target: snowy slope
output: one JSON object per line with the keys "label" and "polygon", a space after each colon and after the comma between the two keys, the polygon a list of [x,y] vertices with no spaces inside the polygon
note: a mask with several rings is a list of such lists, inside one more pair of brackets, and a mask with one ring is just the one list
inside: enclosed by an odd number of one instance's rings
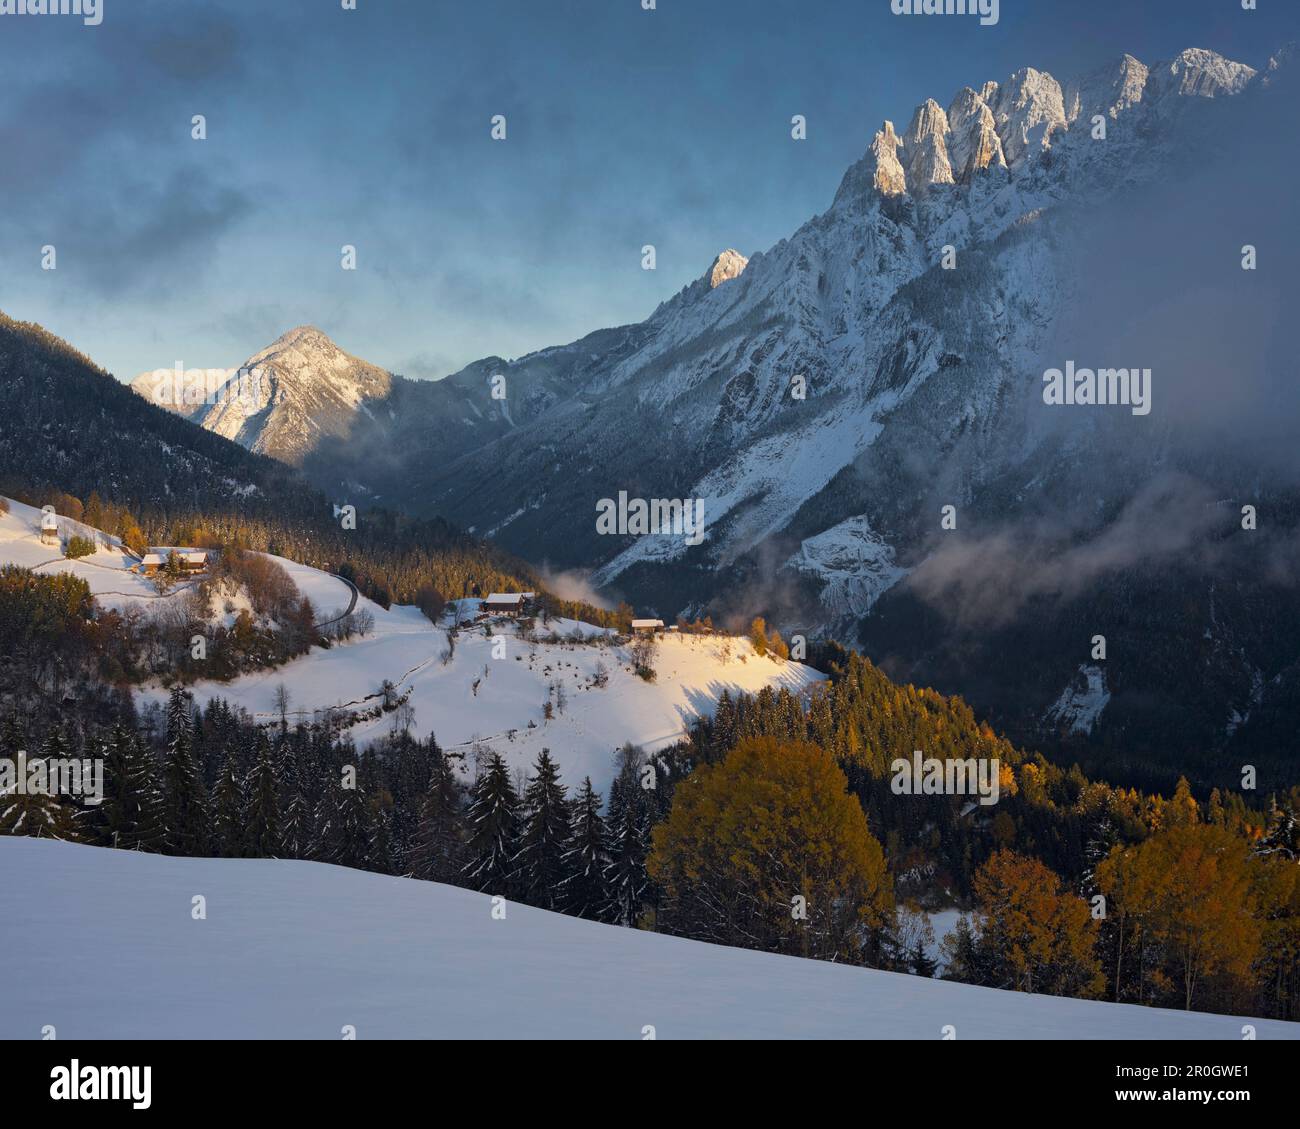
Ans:
{"label": "snowy slope", "polygon": [[[98,601],[106,607],[123,610],[130,606],[149,606],[176,597],[190,586],[180,583],[162,597],[152,583],[131,569],[139,563],[138,559],[123,547],[118,539],[70,518],[59,517],[60,545],[45,545],[40,540],[41,510],[7,498],[10,513],[0,515],[0,564],[16,564],[45,575],[63,571],[85,580]],[[62,544],[73,535],[89,538],[97,545],[96,552],[73,562],[64,558]]]}
{"label": "snowy slope", "polygon": [[[192,688],[198,702],[221,696],[266,724],[276,720],[275,695],[281,684],[289,691],[293,720],[313,721],[330,709],[352,714],[376,705],[383,680],[390,680],[414,711],[414,729],[422,735],[433,732],[444,747],[465,752],[464,772],[473,772],[472,747],[479,744],[499,750],[513,767],[529,768],[542,748],[549,748],[569,783],[588,775],[602,791],[613,777],[615,751],[628,742],[652,752],[679,739],[695,716],[711,713],[723,691],[753,694],[766,687],[802,692],[825,676],[802,664],[756,655],[746,638],[665,635],[659,647],[656,682],[648,683],[633,673],[626,647],[594,642],[610,635],[606,630],[568,620],[536,625],[537,643],[527,642],[510,620],[493,623],[491,637],[484,626],[462,625],[451,657],[446,661],[451,613],[436,627],[416,608],[396,605],[386,609],[358,594],[354,610],[373,616],[373,632],[326,649],[318,647],[283,667],[249,673],[230,683],[200,682]],[[40,543],[41,511],[11,500],[9,513],[0,515],[0,560],[42,572],[63,571],[84,578],[100,604],[122,610],[133,605],[149,608],[178,597],[192,585],[181,583],[161,597],[150,581],[129,569],[138,562],[113,538],[84,524],[60,518],[61,537],[79,534],[101,546],[81,561],[66,561],[60,547]],[[271,556],[311,601],[320,624],[347,612],[354,593],[340,578],[282,557]],[[362,745],[386,732],[394,719],[388,714],[351,726],[347,732]],[[157,685],[137,691],[141,705],[164,702],[166,693]],[[608,674],[604,688],[594,685],[599,666]],[[549,696],[556,710],[550,721],[543,714]],[[563,709],[551,689],[563,686]]]}
{"label": "snowy slope", "polygon": [[[61,1038],[340,1038],[346,1024],[361,1038],[562,1038],[643,1039],[649,1025],[657,1038],[833,1038],[940,1039],[947,1024],[962,1038],[1241,1039],[1242,1023],[1253,1023],[1260,1039],[1298,1039],[1300,1025],[1018,994],[721,947],[587,922],[517,905],[494,921],[489,897],[455,888],[298,861],[177,859],[39,840],[0,839],[0,868],[27,881],[0,884],[0,948],[21,957],[22,974],[9,982],[0,1011],[0,1038],[35,1038],[50,1023]],[[206,920],[191,919],[193,896],[206,899]]]}
{"label": "snowy slope", "polygon": [[[575,785],[587,774],[602,791],[614,776],[614,752],[627,741],[652,752],[680,738],[695,715],[711,713],[721,692],[754,693],[766,686],[802,692],[825,676],[802,664],[755,655],[747,639],[666,635],[659,647],[656,682],[647,683],[632,672],[625,647],[567,642],[576,631],[593,640],[607,633],[572,621],[551,621],[549,638],[529,644],[510,621],[494,622],[490,637],[482,626],[461,626],[451,659],[445,663],[449,621],[435,628],[417,608],[395,605],[387,610],[360,596],[357,607],[374,615],[374,633],[325,649],[318,648],[280,668],[245,675],[230,683],[200,682],[192,688],[199,703],[219,695],[265,722],[276,720],[275,693],[282,684],[290,693],[292,718],[310,721],[333,706],[350,713],[374,704],[382,682],[389,678],[414,710],[414,730],[422,736],[433,732],[442,746],[466,753],[464,772],[473,773],[472,747],[478,743],[498,750],[515,768],[528,769],[542,748],[549,748],[566,781]],[[348,590],[336,577],[276,557],[324,617],[347,606]],[[391,714],[350,727],[347,732],[362,744],[385,733],[393,723]],[[563,686],[566,705],[548,721],[543,714],[550,688],[555,682]],[[162,703],[166,694],[156,686],[137,694],[142,703]],[[602,689],[593,684],[598,665],[606,669],[609,683]]]}

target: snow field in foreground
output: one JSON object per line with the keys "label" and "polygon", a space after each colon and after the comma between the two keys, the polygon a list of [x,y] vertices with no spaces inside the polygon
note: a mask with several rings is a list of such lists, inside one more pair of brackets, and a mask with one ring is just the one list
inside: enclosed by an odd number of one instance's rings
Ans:
{"label": "snow field in foreground", "polygon": [[[1300,1038],[1300,1025],[1005,992],[718,946],[592,923],[511,903],[503,920],[492,918],[490,897],[456,888],[299,861],[180,859],[40,840],[0,838],[0,946],[22,965],[6,989],[0,1013],[0,1038],[40,1038],[42,1025],[53,1024],[60,1038],[341,1038],[344,1025],[355,1025],[357,1037],[485,1037],[642,1039],[648,1025],[658,1038],[827,1038],[940,1039],[945,1025],[955,1026],[958,1038],[1241,1039],[1243,1023],[1254,1024],[1259,1039]],[[193,920],[192,898],[205,898],[206,920]]]}

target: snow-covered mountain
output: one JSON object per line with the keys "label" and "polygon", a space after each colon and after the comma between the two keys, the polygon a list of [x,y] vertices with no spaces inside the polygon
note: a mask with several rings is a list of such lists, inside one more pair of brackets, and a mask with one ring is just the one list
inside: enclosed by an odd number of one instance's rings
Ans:
{"label": "snow-covered mountain", "polygon": [[[567,565],[597,567],[597,583],[616,583],[642,561],[667,563],[685,554],[651,534],[629,543],[594,536],[594,501],[620,488],[638,487],[645,497],[702,497],[708,517],[707,561],[726,565],[780,532],[806,539],[864,512],[795,521],[801,510],[822,501],[835,478],[867,454],[878,463],[906,455],[969,493],[984,479],[1032,454],[1020,407],[1039,379],[1034,366],[1071,295],[1069,254],[1053,212],[1120,187],[1178,176],[1189,134],[1177,124],[1204,104],[1265,86],[1256,70],[1203,49],[1190,49],[1150,68],[1131,56],[1066,83],[1033,67],[918,107],[901,133],[887,120],[840,185],[830,208],[771,249],[748,258],[730,249],[643,323],[606,331],[513,361],[490,357],[439,383],[404,382],[343,352],[318,331],[300,327],[244,363],[268,373],[251,405],[241,396],[194,414],[201,425],[265,453],[308,466],[329,484],[354,483],[409,507],[462,521],[520,551]],[[911,485],[906,467],[877,486],[894,495]],[[807,382],[806,399],[790,394],[795,376]],[[1270,62],[1267,79],[1290,57],[1285,51]],[[147,393],[156,377],[146,373],[135,385]],[[1192,134],[1216,123],[1201,116]]]}
{"label": "snow-covered mountain", "polygon": [[[51,1024],[61,1039],[280,1038],[338,1040],[349,1027],[357,1038],[596,1038],[600,1039],[861,1038],[938,1040],[952,1026],[958,1039],[1240,1039],[1247,1023],[1261,1040],[1300,1038],[1300,1024],[1009,992],[727,947],[590,922],[516,904],[494,914],[491,896],[452,887],[302,861],[179,858],[11,837],[0,839],[0,864],[7,874],[40,875],[40,880],[0,886],[0,946],[22,956],[24,974],[7,987],[0,1015],[0,1039],[35,1038]],[[207,917],[192,919],[191,899],[203,896]]]}
{"label": "snow-covered mountain", "polygon": [[[1279,520],[1297,512],[1294,456],[1279,475],[1260,461],[1283,442],[1298,399],[1275,380],[1285,349],[1288,276],[1240,271],[1242,245],[1260,240],[1284,263],[1296,238],[1284,189],[1297,178],[1289,137],[1299,116],[1290,48],[1257,70],[1200,48],[1151,65],[1130,56],[1064,82],[1034,67],[918,106],[902,128],[886,120],[845,174],[829,208],[770,249],[745,257],[729,249],[647,319],[510,361],[491,356],[438,383],[394,380],[389,397],[354,415],[348,435],[322,434],[302,465],[321,487],[448,517],[535,561],[593,570],[592,580],[666,616],[706,607],[718,618],[765,612],[786,628],[862,644],[895,674],[963,693],[1027,742],[1052,729],[1050,709],[1079,670],[1076,637],[1105,629],[1115,600],[1154,570],[1191,567],[1198,547],[1231,531],[1231,513],[1262,498]],[[1253,695],[1300,658],[1275,632],[1292,618],[1208,621],[1214,580],[1236,583],[1237,572],[1218,559],[1215,569],[1143,595],[1188,632],[1218,632],[1212,675],[1170,639],[1169,662],[1123,676],[1114,655],[1100,727],[1158,700],[1159,719],[1125,720],[1126,733],[1201,713],[1185,740],[1208,748]],[[1127,408],[1043,410],[1042,373],[1073,358],[1080,365],[1154,366],[1156,413],[1137,422]],[[623,491],[636,498],[702,500],[707,528],[702,545],[656,534],[601,535],[596,504]],[[1034,597],[1092,600],[1091,606],[1029,612],[1030,635],[950,668],[935,663],[964,653],[951,637],[956,627],[1006,627]],[[1174,535],[1133,544],[1139,518],[1157,497],[1183,522]],[[1007,670],[1000,701],[986,677],[1007,646],[1045,656],[1034,672]],[[1216,686],[1188,712],[1181,696],[1200,680]],[[980,586],[971,561],[1005,563]],[[1248,585],[1288,567],[1246,568]],[[1295,602],[1272,592],[1243,595],[1243,606],[1259,600]],[[959,515],[956,531],[939,526],[945,505]],[[1262,419],[1274,438],[1252,444]],[[1249,378],[1228,379],[1248,356]],[[1098,551],[1054,559],[1091,542]],[[1158,667],[1164,684],[1142,684]]]}
{"label": "snow-covered mountain", "polygon": [[[620,488],[649,497],[704,498],[709,525],[705,562],[726,565],[782,532],[804,540],[864,511],[813,517],[805,507],[822,505],[835,478],[860,461],[925,463],[924,476],[900,466],[873,487],[888,496],[908,495],[917,477],[961,483],[958,496],[1032,453],[1022,408],[1043,370],[1037,362],[1071,296],[1070,247],[1055,212],[1122,187],[1178,176],[1189,132],[1178,124],[1205,104],[1260,87],[1254,69],[1197,48],[1150,68],[1130,56],[1066,84],[1033,68],[919,107],[901,133],[887,120],[844,178],[830,209],[769,250],[747,259],[730,250],[642,324],[607,331],[510,362],[490,358],[442,382],[492,412],[488,375],[506,377],[508,426],[422,450],[416,441],[429,417],[411,402],[396,420],[381,416],[358,427],[349,446],[331,445],[319,471],[488,531],[516,550],[567,565],[597,566],[596,582],[640,587],[632,572],[640,562],[670,563],[686,551],[653,535],[619,542],[594,535],[594,502]],[[806,399],[790,394],[796,375],[807,383]],[[1105,138],[1095,138],[1097,116],[1106,122]],[[1214,124],[1197,117],[1192,135]]]}
{"label": "snow-covered mountain", "polygon": [[[385,399],[391,390],[391,377],[386,371],[346,353],[317,328],[303,325],[291,330],[233,370],[203,370],[203,379],[188,376],[179,381],[171,370],[157,370],[137,376],[130,387],[149,400],[176,411],[201,426],[258,453],[296,465],[327,436],[347,438],[357,412],[367,411],[366,402]],[[202,396],[191,394],[191,388],[202,390]],[[185,395],[177,395],[177,386],[184,387]]]}

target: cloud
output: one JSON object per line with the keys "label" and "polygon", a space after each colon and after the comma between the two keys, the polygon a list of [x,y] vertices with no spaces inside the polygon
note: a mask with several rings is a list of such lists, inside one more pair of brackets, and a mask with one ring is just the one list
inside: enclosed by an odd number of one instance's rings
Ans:
{"label": "cloud", "polygon": [[[1295,189],[1300,173],[1295,147],[1282,141],[1300,133],[1300,79],[1285,72],[1272,86],[1189,112],[1170,161],[1154,183],[1075,214],[1077,237],[1065,247],[1072,288],[1068,309],[1044,358],[1045,367],[1060,367],[1071,358],[1080,367],[1139,367],[1152,369],[1152,414],[1144,421],[1106,419],[1107,439],[1126,446],[1161,446],[1190,467],[1206,459],[1208,476],[1230,469],[1265,475],[1272,484],[1300,484],[1300,398],[1296,386],[1296,310],[1300,303],[1300,226],[1295,223]],[[1048,429],[1073,423],[1073,411],[1038,406],[1039,424]],[[1256,248],[1258,269],[1243,270],[1243,248]]]}
{"label": "cloud", "polygon": [[1063,600],[1075,598],[1108,576],[1140,565],[1155,568],[1171,565],[1216,568],[1226,550],[1223,536],[1240,516],[1238,510],[1228,510],[1204,485],[1182,474],[1170,473],[1141,488],[1111,523],[1089,530],[1041,515],[972,539],[950,532],[932,542],[929,553],[902,584],[964,627],[998,627],[1013,621],[1030,602],[1044,597]]}
{"label": "cloud", "polygon": [[232,20],[218,13],[198,11],[184,24],[171,20],[157,33],[145,36],[133,50],[153,64],[156,73],[189,86],[223,78],[228,84],[239,80],[244,70],[244,54],[248,45],[238,25]]}
{"label": "cloud", "polygon": [[591,587],[589,580],[590,570],[573,570],[553,571],[544,566],[539,571],[546,588],[562,599],[584,602],[603,609],[613,610],[617,605]]}
{"label": "cloud", "polygon": [[426,350],[410,356],[398,362],[392,370],[398,374],[413,379],[439,379],[455,371],[462,366],[457,364],[457,359],[448,354],[431,352]]}
{"label": "cloud", "polygon": [[174,171],[161,182],[138,182],[125,186],[100,212],[81,212],[65,222],[63,239],[75,248],[75,253],[64,256],[59,267],[104,295],[116,295],[136,287],[146,293],[174,294],[199,287],[211,265],[204,260],[217,253],[219,238],[253,210],[252,200],[243,191],[230,185],[211,182],[200,168],[193,167]]}

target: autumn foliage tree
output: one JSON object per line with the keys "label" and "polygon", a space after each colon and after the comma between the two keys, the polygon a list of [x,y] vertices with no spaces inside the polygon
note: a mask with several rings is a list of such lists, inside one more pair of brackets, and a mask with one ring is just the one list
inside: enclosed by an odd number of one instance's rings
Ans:
{"label": "autumn foliage tree", "polygon": [[1286,1019],[1300,1019],[1300,862],[1278,854],[1256,858],[1253,870],[1261,925],[1261,950],[1256,964],[1261,1000],[1268,1002],[1270,1013]]}
{"label": "autumn foliage tree", "polygon": [[869,833],[863,809],[848,791],[846,778],[827,752],[812,743],[767,737],[742,740],[719,764],[702,766],[677,787],[667,820],[655,827],[648,871],[663,892],[660,928],[714,942],[827,959],[870,961],[883,931],[892,922],[893,890],[880,843]]}
{"label": "autumn foliage tree", "polygon": [[1102,994],[1106,983],[1095,951],[1096,929],[1086,902],[1063,887],[1060,877],[1037,860],[1000,849],[975,873],[974,890],[977,903],[972,936],[960,950],[950,946],[950,972],[955,977],[996,987],[1049,994],[1093,998]]}
{"label": "autumn foliage tree", "polygon": [[1176,1002],[1190,1010],[1199,988],[1212,978],[1243,988],[1260,951],[1262,929],[1259,917],[1259,899],[1245,839],[1216,826],[1180,821],[1135,846],[1115,848],[1097,868],[1096,883],[1108,900],[1107,915],[1122,924],[1128,936],[1120,947],[1114,976],[1122,991],[1125,979],[1134,980],[1137,999],[1149,1002]]}

